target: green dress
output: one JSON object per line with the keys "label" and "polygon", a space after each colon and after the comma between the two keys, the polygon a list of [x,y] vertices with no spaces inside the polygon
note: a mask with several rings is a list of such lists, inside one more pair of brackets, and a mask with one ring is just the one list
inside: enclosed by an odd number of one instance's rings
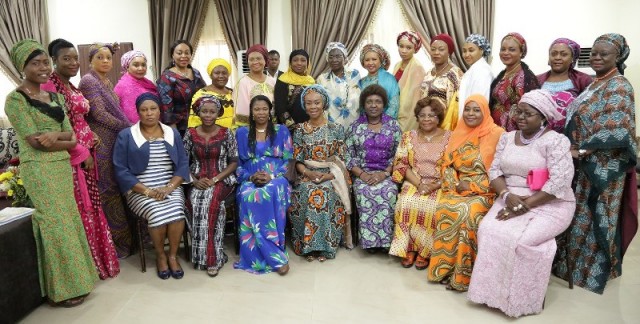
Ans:
{"label": "green dress", "polygon": [[55,131],[60,132],[73,132],[69,121],[62,110],[64,99],[60,94],[51,94],[51,105],[31,99],[21,92],[13,91],[6,98],[5,111],[18,136],[18,143],[20,151],[20,172],[25,188],[34,204],[36,210],[32,217],[34,235],[37,247],[41,292],[54,302],[57,302],[87,294],[92,290],[98,277],[91,255],[82,223],[74,197],[72,172],[69,159],[69,155],[66,151],[48,152],[37,150],[26,141],[27,136],[39,133]]}

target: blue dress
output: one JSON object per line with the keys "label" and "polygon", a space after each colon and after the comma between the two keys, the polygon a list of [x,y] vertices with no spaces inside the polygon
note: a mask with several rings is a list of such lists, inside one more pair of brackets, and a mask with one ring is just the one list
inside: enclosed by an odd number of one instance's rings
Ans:
{"label": "blue dress", "polygon": [[377,75],[372,77],[368,75],[361,79],[358,83],[361,90],[363,90],[368,86],[372,84],[377,84],[381,86],[386,90],[388,98],[388,104],[384,108],[384,113],[392,118],[397,120],[398,117],[400,89],[395,77],[381,67],[378,71]]}
{"label": "blue dress", "polygon": [[[241,127],[237,129],[239,164],[237,170],[238,179],[241,184],[237,192],[237,200],[239,204],[240,238],[240,260],[234,264],[234,268],[258,274],[268,273],[276,270],[288,263],[288,255],[285,249],[285,233],[286,213],[290,204],[291,188],[288,181],[284,176],[287,170],[288,162],[293,157],[293,147],[291,137],[287,128],[281,125],[275,125],[275,137],[272,142],[268,139],[264,142],[256,142],[255,153],[249,148],[248,127]],[[249,181],[249,177],[259,170],[263,170],[272,175],[272,180],[264,186],[256,187],[253,182]]]}

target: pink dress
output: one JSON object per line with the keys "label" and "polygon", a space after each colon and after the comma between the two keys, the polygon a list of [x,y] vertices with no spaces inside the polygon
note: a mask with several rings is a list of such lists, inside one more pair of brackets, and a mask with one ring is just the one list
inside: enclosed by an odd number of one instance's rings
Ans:
{"label": "pink dress", "polygon": [[503,134],[498,144],[493,163],[489,173],[491,181],[503,175],[509,191],[513,194],[528,196],[536,193],[527,188],[526,179],[529,170],[547,168],[550,176],[541,191],[554,195],[556,199],[532,209],[525,214],[502,221],[496,219],[498,212],[506,206],[501,199],[497,199],[479,226],[478,235],[478,253],[475,263],[467,296],[471,301],[502,310],[506,315],[514,317],[541,312],[550,276],[552,263],[556,250],[555,237],[561,233],[570,225],[575,209],[575,197],[570,185],[574,174],[573,162],[569,150],[570,142],[565,136],[554,131],[548,132],[527,146],[516,146],[514,140],[518,133],[515,131]]}
{"label": "pink dress", "polygon": [[[77,88],[70,84],[70,88],[66,88],[55,72],[51,76],[48,83],[41,86],[43,90],[62,94],[65,99],[66,111],[77,139],[77,146],[70,151],[74,185],[74,194],[83,223],[89,245],[96,268],[101,279],[117,276],[120,271],[118,259],[107,221],[103,211],[97,184],[98,177],[95,153],[93,149],[94,135],[85,119],[85,115],[89,112],[90,107],[88,102]],[[89,170],[82,168],[82,163],[90,154],[94,159],[93,169]]]}

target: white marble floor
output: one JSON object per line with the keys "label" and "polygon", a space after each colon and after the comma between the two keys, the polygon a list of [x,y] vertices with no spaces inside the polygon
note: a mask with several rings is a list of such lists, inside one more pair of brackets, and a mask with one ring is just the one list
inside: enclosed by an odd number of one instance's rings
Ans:
{"label": "white marble floor", "polygon": [[[216,278],[209,278],[205,272],[193,270],[185,260],[181,261],[186,273],[182,280],[159,280],[155,274],[155,264],[152,250],[147,253],[148,272],[141,273],[137,254],[121,261],[121,273],[117,278],[99,282],[84,304],[72,309],[53,308],[44,304],[24,319],[23,323],[197,323],[468,323],[507,323],[515,321],[498,311],[467,302],[465,293],[446,291],[442,285],[426,282],[426,272],[401,268],[397,259],[381,254],[371,255],[359,249],[348,251],[341,248],[336,259],[321,263],[315,261],[311,263],[291,253],[291,270],[284,278],[276,274],[256,275],[233,269],[231,263],[237,259],[232,250],[231,242],[227,241],[230,261]],[[610,282],[602,296],[577,287],[570,291],[566,282],[552,276],[547,295],[545,308],[541,314],[517,319],[518,323],[640,323],[640,240],[636,237],[624,260],[622,277]]]}

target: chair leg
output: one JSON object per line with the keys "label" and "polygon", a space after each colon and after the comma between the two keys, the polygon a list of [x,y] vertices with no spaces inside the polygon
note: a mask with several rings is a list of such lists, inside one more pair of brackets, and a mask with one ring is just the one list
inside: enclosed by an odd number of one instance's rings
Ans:
{"label": "chair leg", "polygon": [[137,222],[139,250],[140,263],[141,267],[141,272],[146,272],[146,261],[145,256],[144,241],[142,227],[146,225],[144,223],[142,220],[138,220]]}
{"label": "chair leg", "polygon": [[185,228],[183,234],[184,247],[185,259],[188,263],[190,260],[190,250],[191,252],[189,241],[189,232],[185,225]]}
{"label": "chair leg", "polygon": [[569,289],[573,289],[573,261],[571,260],[571,256],[569,246],[569,235],[567,232],[566,239],[566,260],[567,272],[567,276],[569,287]]}
{"label": "chair leg", "polygon": [[233,205],[235,206],[230,206],[230,207],[232,211],[233,223],[234,239],[234,243],[235,251],[236,255],[239,255],[240,244],[239,239],[239,228],[238,224],[239,218],[237,206]]}

